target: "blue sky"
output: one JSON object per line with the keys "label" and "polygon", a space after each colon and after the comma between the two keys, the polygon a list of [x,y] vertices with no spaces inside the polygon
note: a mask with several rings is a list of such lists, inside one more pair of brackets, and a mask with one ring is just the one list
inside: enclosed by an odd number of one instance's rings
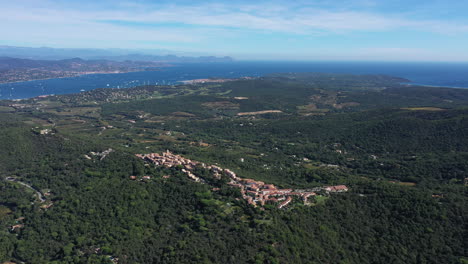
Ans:
{"label": "blue sky", "polygon": [[468,61],[468,0],[326,0],[214,1],[157,1],[61,0],[0,0],[0,45],[29,46],[35,47],[44,46],[62,48],[111,48],[134,49],[161,49],[189,54],[232,56],[239,59],[282,60],[368,60],[393,61]]}

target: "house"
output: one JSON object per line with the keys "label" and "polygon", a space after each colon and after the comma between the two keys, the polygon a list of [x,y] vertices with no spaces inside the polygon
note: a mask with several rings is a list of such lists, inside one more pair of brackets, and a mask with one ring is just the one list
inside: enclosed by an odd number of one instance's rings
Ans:
{"label": "house", "polygon": [[305,199],[309,198],[307,197],[318,195],[314,192],[306,192],[308,193],[304,193],[302,197]]}
{"label": "house", "polygon": [[249,191],[246,191],[247,194],[253,197],[257,196],[257,192],[248,190]]}
{"label": "house", "polygon": [[51,203],[44,204],[40,206],[40,208],[45,209],[47,209],[53,206],[53,202],[49,202]]}
{"label": "house", "polygon": [[137,176],[130,176],[131,181],[132,180],[136,180],[137,178]]}
{"label": "house", "polygon": [[258,185],[254,184],[249,184],[251,185],[248,185],[247,189],[253,191],[258,192],[259,190],[259,189]]}
{"label": "house", "polygon": [[279,189],[275,192],[279,194],[284,194],[289,193],[293,191],[292,189]]}
{"label": "house", "polygon": [[293,198],[291,196],[287,196],[289,197],[277,207],[280,209],[286,206],[291,202]]}
{"label": "house", "polygon": [[246,198],[248,203],[254,206],[255,207],[256,207],[256,203],[254,202],[252,197],[248,196]]}
{"label": "house", "polygon": [[336,186],[331,186],[325,187],[325,190],[328,192],[344,192],[348,191],[348,187],[344,185],[338,185]]}
{"label": "house", "polygon": [[51,132],[53,131],[50,129],[42,129],[44,130],[40,130],[40,134],[42,135],[46,135],[50,133]]}
{"label": "house", "polygon": [[15,225],[11,226],[11,231],[15,231],[16,229],[20,229],[24,227],[24,225],[20,224]]}
{"label": "house", "polygon": [[272,203],[277,203],[278,201],[278,199],[274,198],[269,198],[265,201]]}

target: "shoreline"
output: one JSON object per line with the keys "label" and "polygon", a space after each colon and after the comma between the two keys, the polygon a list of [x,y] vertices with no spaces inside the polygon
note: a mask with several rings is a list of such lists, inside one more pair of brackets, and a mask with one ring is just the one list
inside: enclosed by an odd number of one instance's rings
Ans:
{"label": "shoreline", "polygon": [[[18,81],[14,82],[0,83],[0,91],[4,96],[0,96],[0,100],[27,100],[42,95],[52,95],[80,93],[82,88],[77,88],[77,90],[72,92],[69,91],[64,93],[56,91],[44,91],[44,93],[34,95],[23,93],[21,94],[27,96],[17,96],[13,95],[10,97],[8,96],[10,88],[16,90],[17,85],[20,88],[38,86],[36,87],[42,86],[46,87],[48,86],[47,82],[54,83],[52,80],[65,80],[62,82],[75,82],[75,80],[80,81],[79,77],[82,77],[90,75],[102,76],[103,75],[109,75],[102,77],[95,77],[99,79],[107,79],[120,78],[116,76],[133,73],[160,72],[156,75],[167,75],[163,72],[177,65],[166,65],[164,66],[151,68],[148,70],[143,69],[141,70],[116,72],[104,72],[82,73],[72,77],[65,77],[51,78],[37,79],[26,81]],[[213,83],[237,80],[248,79],[258,77],[245,77],[248,73],[240,77],[206,77],[204,79],[202,74],[193,75],[195,78],[185,77],[183,76],[191,76],[185,72],[180,73],[181,76],[174,78],[171,74],[171,70],[167,73],[172,77],[168,77],[172,85],[206,83]],[[451,89],[468,89],[468,87],[447,86],[439,85],[422,84],[410,82],[400,82],[401,87],[409,86],[432,87],[437,87]],[[129,88],[144,85],[141,83],[134,83],[130,86],[121,88]],[[107,88],[103,86],[97,87],[91,87],[88,91],[99,88]],[[40,84],[41,80],[45,82],[45,84]],[[217,71],[214,75],[220,74]],[[160,83],[157,85],[166,85]],[[177,78],[181,78],[178,81]],[[201,78],[196,78],[200,76]]]}
{"label": "shoreline", "polygon": [[427,84],[413,83],[401,83],[402,85],[411,86],[431,87],[438,88],[444,88],[461,89],[468,89],[468,86],[464,87],[458,86],[450,86],[432,85]]}
{"label": "shoreline", "polygon": [[13,84],[22,83],[26,83],[36,81],[47,80],[60,79],[73,78],[90,75],[112,74],[122,74],[136,72],[145,72],[156,71],[160,71],[162,67],[152,70],[138,70],[132,71],[112,72],[101,72],[85,73],[81,73],[74,76],[58,77],[44,78],[28,80],[23,81],[5,82],[0,82],[0,86],[3,85]]}

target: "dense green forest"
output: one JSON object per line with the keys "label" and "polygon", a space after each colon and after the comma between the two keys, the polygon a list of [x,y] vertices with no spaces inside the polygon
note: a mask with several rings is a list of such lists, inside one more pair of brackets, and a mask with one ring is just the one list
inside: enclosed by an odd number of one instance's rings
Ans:
{"label": "dense green forest", "polygon": [[[372,76],[290,73],[221,83],[167,86],[145,86],[128,89],[99,89],[78,94],[0,102],[0,262],[29,263],[468,263],[466,240],[468,159],[468,90],[402,85],[406,80],[388,76]],[[166,150],[202,162],[231,169],[241,177],[259,180],[286,188],[308,188],[344,184],[350,188],[347,192],[332,194],[320,192],[309,205],[296,200],[283,209],[269,203],[262,207],[252,207],[242,198],[239,189],[229,186],[224,178],[213,178],[204,168],[196,168],[196,173],[205,177],[206,184],[191,181],[179,167],[156,167],[138,159],[134,154],[160,152]],[[134,181],[129,176],[150,176],[150,180]]]}

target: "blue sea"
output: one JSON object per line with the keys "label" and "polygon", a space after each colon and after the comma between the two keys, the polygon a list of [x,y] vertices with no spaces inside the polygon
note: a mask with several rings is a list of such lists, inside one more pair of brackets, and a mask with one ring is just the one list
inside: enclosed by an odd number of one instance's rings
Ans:
{"label": "blue sea", "polygon": [[0,84],[0,99],[21,99],[50,94],[68,94],[100,88],[127,88],[146,84],[155,85],[177,84],[179,81],[202,78],[220,77],[227,78],[234,78],[246,76],[257,77],[272,73],[283,72],[312,72],[358,74],[385,74],[410,79],[411,83],[420,85],[468,88],[468,63],[408,63],[386,62],[267,62],[239,61],[241,62],[220,63],[186,64],[163,68],[157,71],[137,72],[118,74],[98,74],[67,78],[31,81],[6,84]]}

